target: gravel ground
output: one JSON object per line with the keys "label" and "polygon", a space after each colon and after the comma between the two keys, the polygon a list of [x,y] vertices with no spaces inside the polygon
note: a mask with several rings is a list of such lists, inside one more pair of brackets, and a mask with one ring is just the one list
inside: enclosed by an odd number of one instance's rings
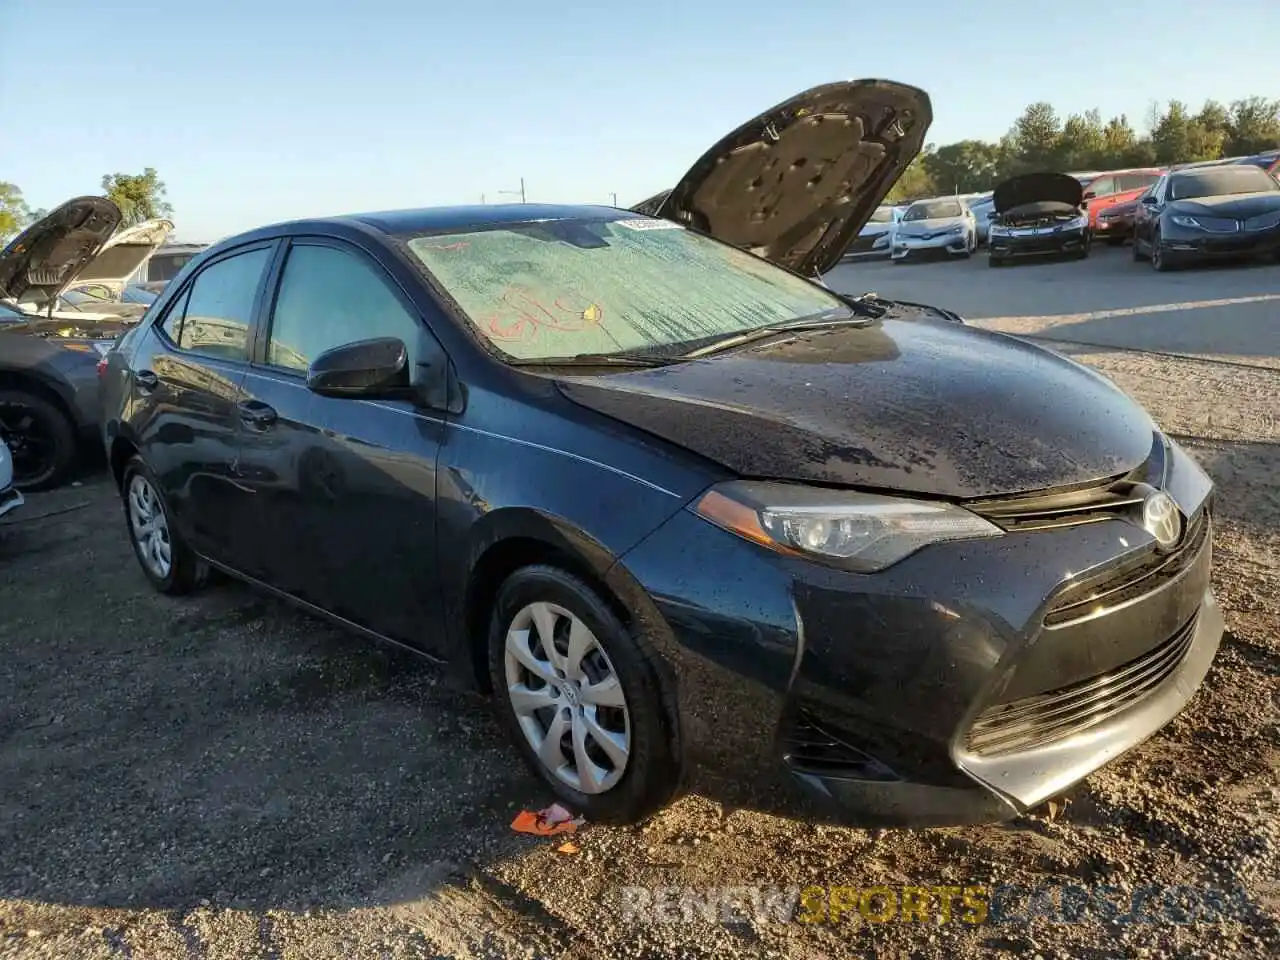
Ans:
{"label": "gravel ground", "polygon": [[[34,497],[0,535],[0,958],[215,958],[798,957],[1019,955],[1062,958],[1275,956],[1280,949],[1280,621],[1279,375],[1268,370],[1059,344],[1133,393],[1208,469],[1221,487],[1215,580],[1229,629],[1210,679],[1185,713],[1157,737],[1071,792],[1062,802],[1009,825],[918,832],[838,830],[687,796],[639,829],[586,828],[573,855],[508,830],[516,809],[548,800],[521,766],[480,700],[445,687],[432,667],[368,644],[231,583],[179,602],[152,594],[134,563],[111,484],[99,471],[79,486]],[[1220,890],[1232,908],[1217,922],[1175,923],[1158,910],[1142,925],[1089,913],[1081,921],[929,922],[784,923],[759,919],[625,920],[620,888],[847,885],[1111,885],[1126,914],[1132,892],[1154,884]],[[1069,339],[1061,323],[1023,328]]]}

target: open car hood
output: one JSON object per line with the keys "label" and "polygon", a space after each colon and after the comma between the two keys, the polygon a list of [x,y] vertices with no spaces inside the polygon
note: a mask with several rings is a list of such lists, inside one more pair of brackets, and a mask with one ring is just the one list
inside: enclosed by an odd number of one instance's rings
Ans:
{"label": "open car hood", "polygon": [[831,269],[921,148],[932,121],[931,100],[923,90],[886,80],[866,79],[827,84],[807,90],[749,120],[710,148],[669,192],[657,194],[633,208],[637,212],[667,218],[747,250],[797,272],[814,277]]}
{"label": "open car hood", "polygon": [[1001,214],[1018,207],[1033,203],[1046,202],[1062,203],[1074,207],[1079,207],[1082,201],[1084,189],[1080,181],[1070,175],[1052,172],[1039,172],[1013,177],[1002,182],[996,188],[992,197],[994,210]]}
{"label": "open car hood", "polygon": [[120,224],[122,216],[116,204],[104,197],[86,196],[69,200],[23,231],[0,252],[0,295],[22,303],[45,304],[55,299],[99,253]]}
{"label": "open car hood", "polygon": [[166,219],[152,219],[132,226],[113,234],[97,254],[66,285],[95,288],[89,292],[97,293],[96,288],[101,287],[115,300],[121,296],[129,280],[165,242],[174,229],[174,223]]}

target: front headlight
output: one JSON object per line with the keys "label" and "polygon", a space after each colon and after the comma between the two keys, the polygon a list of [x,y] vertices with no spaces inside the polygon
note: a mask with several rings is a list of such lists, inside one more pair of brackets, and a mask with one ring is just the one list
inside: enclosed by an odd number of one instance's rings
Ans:
{"label": "front headlight", "polygon": [[1170,218],[1173,223],[1180,226],[1193,229],[1205,229],[1202,225],[1196,218],[1185,215],[1175,215]]}
{"label": "front headlight", "polygon": [[1002,536],[1003,530],[956,505],[772,482],[734,481],[712,487],[691,508],[709,522],[778,553],[839,561],[840,566],[861,572],[872,572],[884,569],[931,543]]}
{"label": "front headlight", "polygon": [[1004,236],[1008,234],[1008,228],[1002,225],[993,222],[989,224],[988,232],[990,236]]}
{"label": "front headlight", "polygon": [[1061,230],[1070,230],[1083,229],[1087,227],[1089,222],[1089,216],[1085,214],[1062,225]]}

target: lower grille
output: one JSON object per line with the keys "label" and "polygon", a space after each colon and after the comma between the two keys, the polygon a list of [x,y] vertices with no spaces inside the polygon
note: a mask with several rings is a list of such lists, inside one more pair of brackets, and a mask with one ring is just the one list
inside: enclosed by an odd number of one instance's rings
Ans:
{"label": "lower grille", "polygon": [[854,779],[877,780],[891,780],[896,778],[892,771],[874,758],[849,744],[808,712],[802,710],[791,724],[784,742],[784,759],[793,770],[820,775],[838,775]]}
{"label": "lower grille", "polygon": [[990,707],[983,711],[968,733],[967,742],[969,750],[981,756],[1022,751],[1046,744],[1102,723],[1145,698],[1175,671],[1191,646],[1197,621],[1194,617],[1163,644],[1114,670],[1062,688]]}

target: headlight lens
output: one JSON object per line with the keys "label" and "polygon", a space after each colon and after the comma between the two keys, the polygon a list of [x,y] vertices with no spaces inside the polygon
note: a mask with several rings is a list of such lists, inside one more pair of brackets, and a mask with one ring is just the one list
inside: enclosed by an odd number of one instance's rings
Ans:
{"label": "headlight lens", "polygon": [[992,222],[989,226],[988,233],[992,236],[1005,236],[1008,232],[1008,228],[1002,225]]}
{"label": "headlight lens", "polygon": [[957,540],[997,537],[1004,533],[1000,528],[956,505],[843,491],[835,491],[793,484],[747,481],[734,481],[711,488],[691,508],[703,518],[735,534],[780,553],[835,560],[841,566],[862,572],[883,570],[929,544]]}
{"label": "headlight lens", "polygon": [[1200,222],[1193,217],[1184,215],[1176,215],[1171,217],[1171,221],[1175,224],[1185,227],[1195,229],[1204,229]]}

